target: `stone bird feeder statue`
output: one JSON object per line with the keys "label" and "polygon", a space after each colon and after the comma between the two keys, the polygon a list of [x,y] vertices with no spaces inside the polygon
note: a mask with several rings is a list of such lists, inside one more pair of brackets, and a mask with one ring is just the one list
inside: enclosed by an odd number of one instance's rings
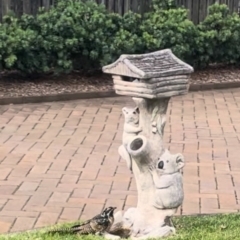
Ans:
{"label": "stone bird feeder statue", "polygon": [[173,96],[187,94],[189,86],[188,80],[193,68],[176,57],[169,48],[167,49],[147,54],[137,55],[123,55],[115,62],[107,66],[103,67],[103,72],[112,75],[116,93],[120,95],[131,96],[137,107],[132,108],[124,107],[122,111],[125,118],[124,129],[122,140],[122,144],[118,150],[121,157],[126,160],[128,168],[133,172],[136,182],[138,194],[138,202],[136,208],[130,208],[125,213],[117,212],[115,216],[115,223],[111,231],[114,233],[114,227],[121,225],[122,229],[129,229],[129,233],[127,237],[143,239],[165,237],[175,232],[175,228],[172,224],[171,219],[183,201],[184,196],[182,180],[182,175],[180,171],[184,166],[184,158],[182,154],[173,154],[163,147],[163,138],[164,128],[166,121],[166,113],[169,100]]}

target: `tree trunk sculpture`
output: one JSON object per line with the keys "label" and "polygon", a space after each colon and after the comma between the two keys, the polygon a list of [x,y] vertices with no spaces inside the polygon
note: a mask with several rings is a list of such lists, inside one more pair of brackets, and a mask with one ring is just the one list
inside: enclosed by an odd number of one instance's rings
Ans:
{"label": "tree trunk sculpture", "polygon": [[[138,194],[138,200],[137,207],[128,209],[121,219],[124,226],[131,229],[131,236],[143,238],[152,237],[159,237],[166,236],[176,231],[168,219],[176,212],[178,207],[182,204],[183,198],[182,176],[179,171],[184,165],[184,157],[180,154],[172,155],[163,145],[163,135],[166,118],[166,114],[169,98],[157,99],[152,100],[140,98],[133,98],[137,106],[136,108],[123,108],[125,120],[124,130],[129,132],[123,132],[123,144],[119,148],[119,154],[125,159],[130,170],[132,170],[135,177]],[[132,126],[129,119],[134,120]]]}
{"label": "tree trunk sculpture", "polygon": [[[104,72],[112,74],[116,93],[132,97],[137,107],[131,108],[125,107],[121,110],[125,119],[122,140],[122,144],[118,150],[121,157],[126,160],[128,168],[133,172],[137,186],[138,200],[136,208],[130,208],[125,213],[117,212],[115,216],[115,222],[110,232],[112,234],[128,237],[141,239],[165,237],[176,232],[170,218],[175,214],[178,208],[182,203],[184,198],[183,185],[181,170],[184,166],[184,158],[182,154],[171,154],[168,150],[164,148],[163,139],[167,108],[171,96],[186,94],[189,86],[188,81],[190,72],[193,72],[193,68],[182,61],[172,54],[171,50],[168,49],[148,54],[138,55],[123,55],[114,63],[103,68]],[[120,235],[119,226],[120,226],[125,234]],[[128,76],[127,81],[123,76]]]}

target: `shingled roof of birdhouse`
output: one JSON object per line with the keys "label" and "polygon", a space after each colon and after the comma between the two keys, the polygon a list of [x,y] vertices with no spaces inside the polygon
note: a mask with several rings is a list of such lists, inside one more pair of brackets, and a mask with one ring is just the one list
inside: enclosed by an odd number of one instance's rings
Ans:
{"label": "shingled roof of birdhouse", "polygon": [[193,68],[189,65],[185,63],[175,56],[169,48],[164,50],[156,51],[156,52],[138,55],[121,55],[119,59],[113,63],[104,67],[103,68],[103,72],[110,74],[131,77],[141,79],[146,79],[162,77],[167,76],[173,76],[178,75],[189,74],[193,72]]}

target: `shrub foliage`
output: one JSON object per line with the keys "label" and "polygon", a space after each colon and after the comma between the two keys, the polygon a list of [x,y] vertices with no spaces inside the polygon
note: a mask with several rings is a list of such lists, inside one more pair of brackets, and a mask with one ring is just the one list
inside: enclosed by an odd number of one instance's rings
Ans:
{"label": "shrub foliage", "polygon": [[143,15],[129,12],[123,16],[108,12],[103,5],[99,5],[92,1],[68,0],[59,0],[48,12],[41,8],[36,16],[24,15],[20,18],[16,18],[13,14],[8,14],[0,25],[0,70],[18,70],[29,74],[53,71],[58,72],[69,72],[74,69],[94,70],[117,59],[121,54],[144,53],[167,48],[171,48],[174,54],[195,67],[205,67],[213,63],[231,64],[240,62],[240,17],[235,13],[231,14],[227,6],[216,4],[209,7],[209,14],[203,22],[195,26],[188,18],[188,13],[186,9],[176,7],[171,0],[153,0],[152,10]]}

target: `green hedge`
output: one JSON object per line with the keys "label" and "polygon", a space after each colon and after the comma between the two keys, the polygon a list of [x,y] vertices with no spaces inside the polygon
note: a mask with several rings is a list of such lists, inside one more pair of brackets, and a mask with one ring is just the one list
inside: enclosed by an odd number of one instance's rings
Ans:
{"label": "green hedge", "polygon": [[187,18],[188,10],[168,4],[162,5],[162,1],[154,0],[152,10],[143,16],[130,12],[122,16],[107,11],[103,5],[99,5],[92,1],[83,2],[76,0],[59,0],[57,5],[48,11],[40,10],[36,17],[29,15],[24,15],[19,19],[10,14],[4,17],[4,21],[0,26],[0,70],[19,70],[25,73],[40,73],[52,71],[59,72],[69,72],[74,69],[92,70],[97,69],[116,60],[122,53],[145,53],[170,47],[174,53],[183,60],[196,67],[205,67],[213,63],[235,64],[240,62],[240,17],[236,14],[230,14],[226,5],[213,4],[209,9],[209,14],[203,22],[196,26]]}

